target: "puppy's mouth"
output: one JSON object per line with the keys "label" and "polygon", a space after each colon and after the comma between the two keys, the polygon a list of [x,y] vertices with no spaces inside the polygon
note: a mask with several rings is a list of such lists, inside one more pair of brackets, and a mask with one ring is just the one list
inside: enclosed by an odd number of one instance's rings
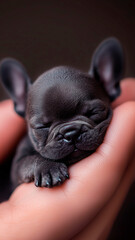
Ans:
{"label": "puppy's mouth", "polygon": [[78,149],[75,147],[74,151],[69,154],[68,156],[75,158],[81,157],[85,155],[90,154],[90,151],[85,151]]}
{"label": "puppy's mouth", "polygon": [[76,148],[75,147],[74,151],[67,156],[64,158],[66,159],[64,159],[67,164],[71,164],[76,162],[88,156],[93,152],[91,151],[83,151]]}
{"label": "puppy's mouth", "polygon": [[75,148],[74,151],[69,155],[72,157],[76,158],[77,156],[77,158],[81,155],[82,155],[84,151],[78,150],[80,149]]}

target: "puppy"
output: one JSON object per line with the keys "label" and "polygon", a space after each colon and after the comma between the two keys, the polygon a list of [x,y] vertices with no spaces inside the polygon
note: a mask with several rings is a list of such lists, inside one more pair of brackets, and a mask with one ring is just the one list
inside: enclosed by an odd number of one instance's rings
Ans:
{"label": "puppy", "polygon": [[12,167],[11,176],[14,188],[20,184],[33,181],[37,187],[52,187],[61,184],[69,177],[68,166],[86,157],[95,151],[103,141],[107,128],[111,120],[112,114],[110,103],[120,95],[120,87],[119,83],[123,73],[124,61],[123,50],[118,40],[114,38],[109,38],[101,43],[94,53],[89,73],[85,73],[70,67],[62,66],[56,67],[44,73],[32,84],[23,66],[17,61],[13,59],[5,59],[1,62],[0,69],[0,74],[1,80],[6,89],[13,100],[16,113],[25,118],[27,123],[28,133],[21,142],[17,150]]}

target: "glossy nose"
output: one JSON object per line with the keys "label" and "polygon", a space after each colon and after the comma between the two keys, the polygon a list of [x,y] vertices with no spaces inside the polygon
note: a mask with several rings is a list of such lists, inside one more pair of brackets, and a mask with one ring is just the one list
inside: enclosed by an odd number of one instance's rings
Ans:
{"label": "glossy nose", "polygon": [[79,132],[78,130],[73,130],[71,131],[70,131],[66,133],[65,132],[64,138],[68,140],[75,139],[77,136],[78,138]]}
{"label": "glossy nose", "polygon": [[79,136],[81,128],[81,126],[72,125],[68,125],[63,127],[61,132],[66,140],[70,140],[75,139]]}

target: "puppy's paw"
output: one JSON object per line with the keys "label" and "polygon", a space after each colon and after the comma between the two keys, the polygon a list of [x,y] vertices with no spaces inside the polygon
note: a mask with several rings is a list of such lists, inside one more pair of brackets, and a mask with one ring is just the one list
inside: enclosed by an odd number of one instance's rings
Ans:
{"label": "puppy's paw", "polygon": [[62,184],[69,176],[67,167],[64,163],[52,162],[50,162],[52,163],[47,165],[43,163],[36,167],[34,175],[35,185],[35,186],[40,187],[47,187],[49,188],[58,185]]}

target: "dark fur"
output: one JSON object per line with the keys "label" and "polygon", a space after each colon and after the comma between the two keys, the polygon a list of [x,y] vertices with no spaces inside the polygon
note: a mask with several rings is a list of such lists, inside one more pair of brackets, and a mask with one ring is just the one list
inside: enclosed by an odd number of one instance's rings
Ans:
{"label": "dark fur", "polygon": [[112,115],[112,111],[110,107],[110,101],[114,100],[120,93],[119,81],[122,77],[123,67],[123,52],[120,44],[115,38],[110,38],[105,41],[98,47],[93,56],[90,70],[88,74],[72,68],[63,66],[56,67],[44,73],[31,85],[29,78],[24,68],[20,63],[13,59],[5,59],[1,62],[0,71],[1,80],[9,93],[14,102],[15,110],[18,114],[26,118],[28,129],[28,135],[23,139],[18,148],[13,162],[12,171],[12,181],[15,188],[20,183],[34,181],[36,186],[52,187],[65,181],[69,176],[67,166],[89,155],[96,150],[103,141],[107,128],[111,120]]}

